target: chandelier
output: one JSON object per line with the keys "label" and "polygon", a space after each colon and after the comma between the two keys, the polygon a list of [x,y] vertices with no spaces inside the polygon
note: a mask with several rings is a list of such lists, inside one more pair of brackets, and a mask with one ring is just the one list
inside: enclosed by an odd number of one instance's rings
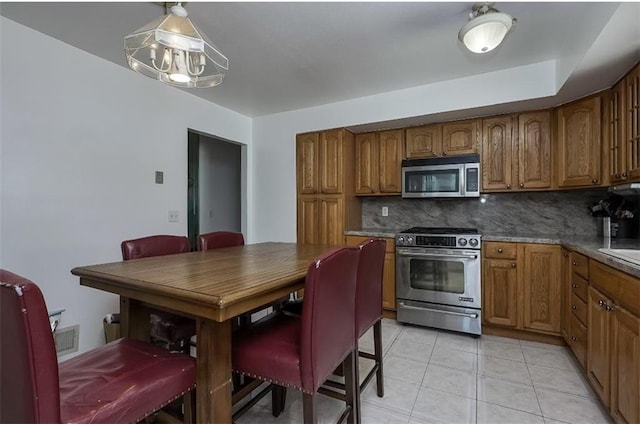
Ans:
{"label": "chandelier", "polygon": [[180,2],[170,7],[168,13],[133,32],[125,37],[124,46],[128,64],[131,69],[142,74],[174,86],[186,88],[205,87],[213,87],[221,83],[228,68],[228,60],[202,32],[192,23]]}
{"label": "chandelier", "polygon": [[458,36],[459,40],[471,51],[475,53],[486,53],[496,48],[503,40],[509,31],[513,29],[516,19],[505,13],[502,13],[493,7],[493,3],[478,3],[473,6],[472,11],[469,15],[469,20],[460,30]]}

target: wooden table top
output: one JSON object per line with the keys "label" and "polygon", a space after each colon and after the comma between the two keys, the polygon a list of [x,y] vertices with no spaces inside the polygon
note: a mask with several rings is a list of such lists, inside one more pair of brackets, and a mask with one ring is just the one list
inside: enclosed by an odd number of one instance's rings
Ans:
{"label": "wooden table top", "polygon": [[223,321],[275,300],[303,287],[307,269],[311,261],[332,247],[324,245],[301,245],[293,243],[277,243],[271,242],[220,249],[148,258],[73,268],[71,273],[80,277],[81,284],[142,301],[161,308],[187,315]]}

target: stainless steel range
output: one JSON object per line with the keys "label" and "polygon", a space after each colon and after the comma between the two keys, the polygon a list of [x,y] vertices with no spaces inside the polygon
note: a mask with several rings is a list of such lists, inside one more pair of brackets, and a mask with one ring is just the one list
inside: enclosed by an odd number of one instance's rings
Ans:
{"label": "stainless steel range", "polygon": [[439,228],[415,227],[402,232],[396,236],[396,263],[397,321],[480,335],[481,331],[481,236],[475,228]]}

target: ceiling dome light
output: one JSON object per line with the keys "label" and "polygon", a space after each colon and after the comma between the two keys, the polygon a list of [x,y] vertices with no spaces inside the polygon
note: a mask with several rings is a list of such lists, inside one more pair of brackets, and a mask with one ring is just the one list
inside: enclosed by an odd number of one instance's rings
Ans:
{"label": "ceiling dome light", "polygon": [[125,37],[124,44],[128,65],[135,71],[174,86],[186,88],[203,87],[213,87],[221,83],[228,68],[228,60],[202,32],[195,26],[187,16],[186,10],[178,3],[174,3],[167,14],[142,27]]}
{"label": "ceiling dome light", "polygon": [[496,48],[503,40],[512,29],[517,20],[506,13],[502,13],[493,7],[493,3],[479,3],[474,5],[472,11],[469,16],[469,20],[460,30],[458,36],[459,40],[471,51],[475,53],[486,53]]}

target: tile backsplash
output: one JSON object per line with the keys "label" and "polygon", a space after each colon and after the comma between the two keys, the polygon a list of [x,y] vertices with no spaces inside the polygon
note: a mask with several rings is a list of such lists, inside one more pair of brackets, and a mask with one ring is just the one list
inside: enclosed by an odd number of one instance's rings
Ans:
{"label": "tile backsplash", "polygon": [[[557,192],[493,193],[477,198],[449,199],[403,199],[399,197],[368,197],[363,199],[362,220],[363,228],[407,228],[415,226],[466,227],[476,227],[482,232],[489,232],[493,234],[530,234],[576,236],[594,236],[597,232],[596,219],[590,215],[588,207],[597,201],[608,197],[607,189],[594,189]],[[389,207],[389,215],[383,218],[380,211],[383,206]]]}

